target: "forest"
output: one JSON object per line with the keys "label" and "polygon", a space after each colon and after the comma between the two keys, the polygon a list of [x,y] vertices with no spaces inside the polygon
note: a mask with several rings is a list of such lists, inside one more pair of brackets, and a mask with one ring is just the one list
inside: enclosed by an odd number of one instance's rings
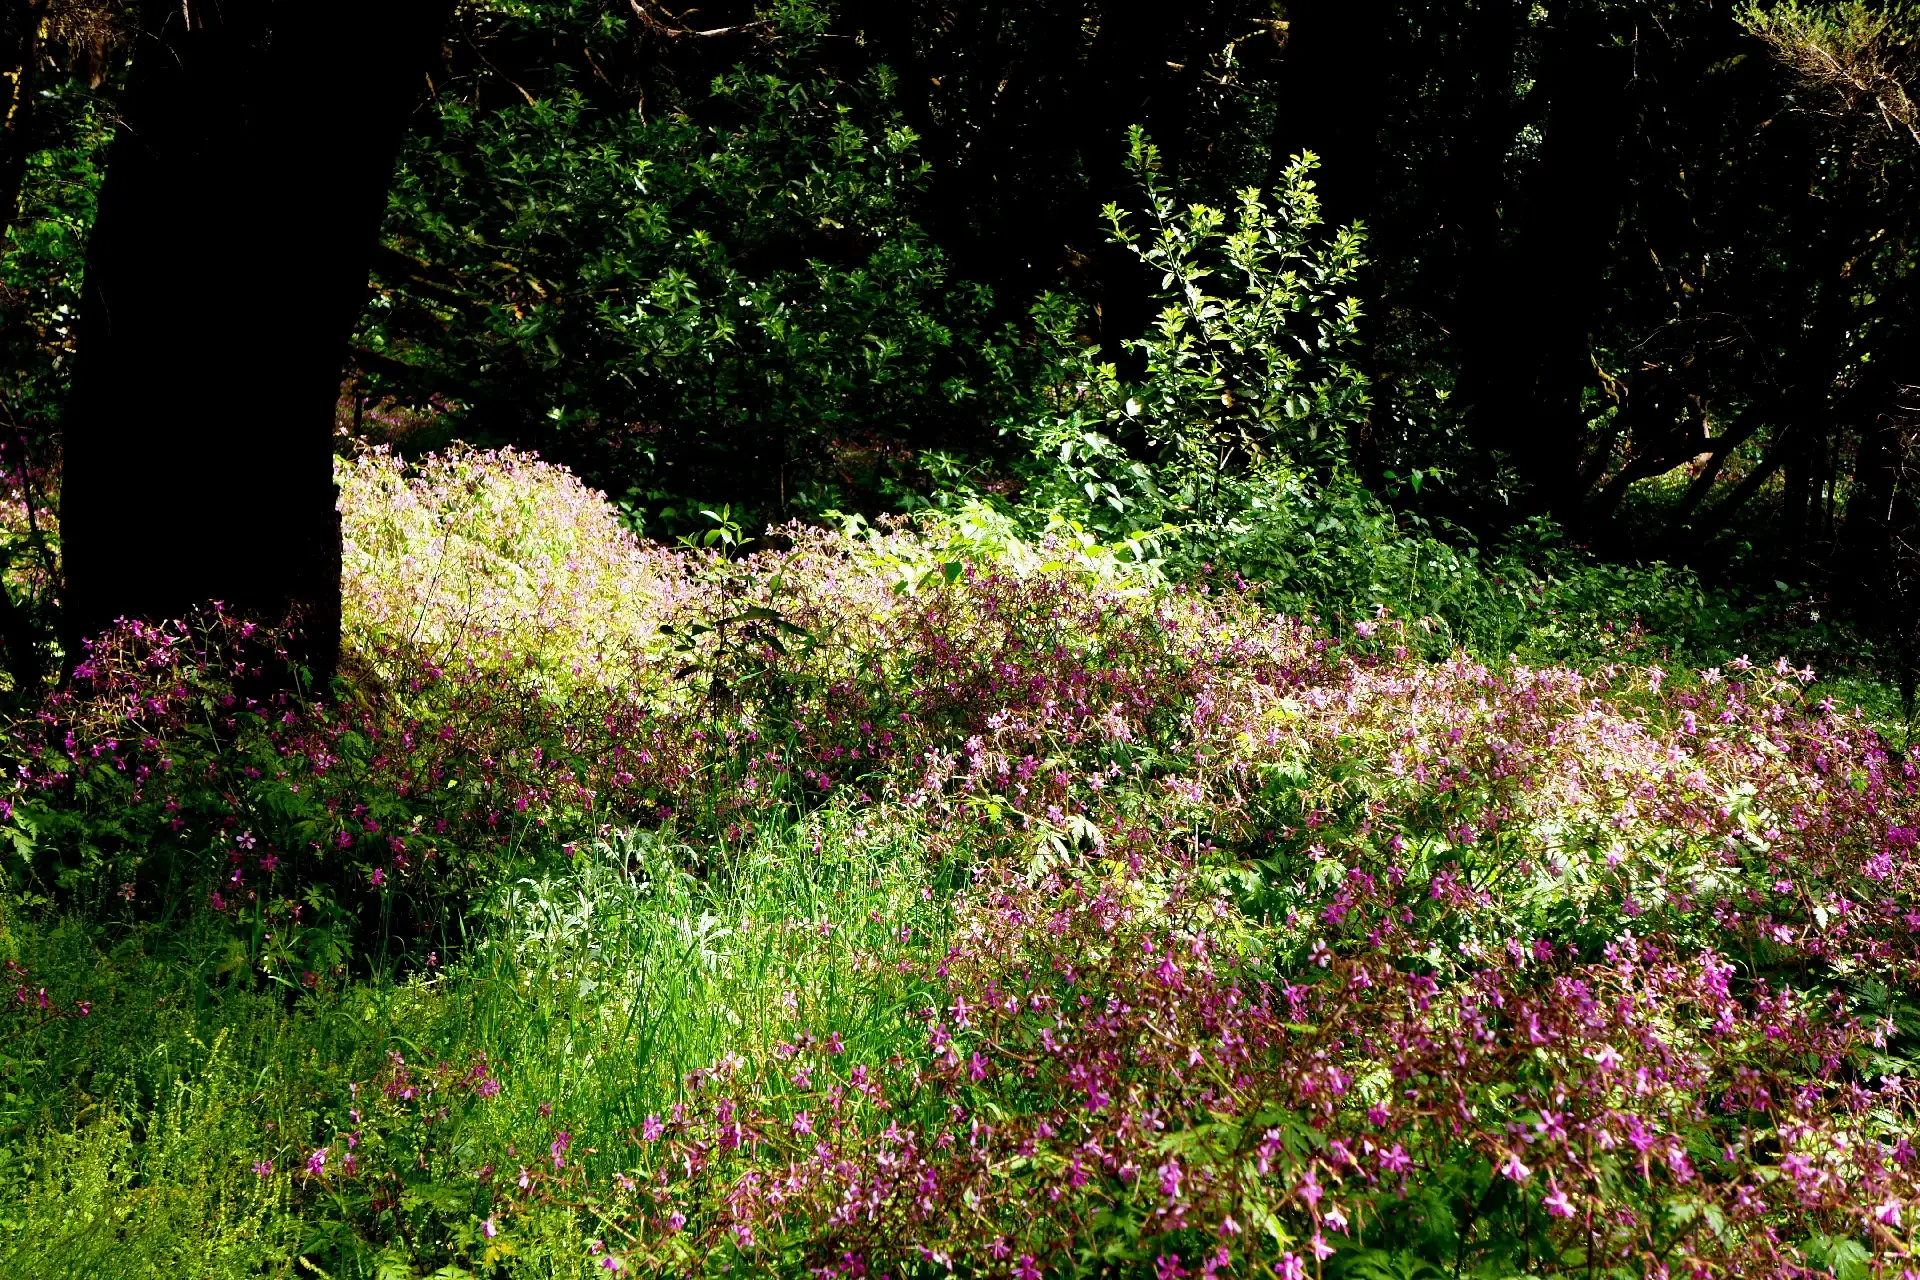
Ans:
{"label": "forest", "polygon": [[891,0],[7,0],[0,39],[0,1280],[1131,1277],[1147,1280],[1914,1280],[1920,1262],[1920,289],[1920,6],[1905,0]]}

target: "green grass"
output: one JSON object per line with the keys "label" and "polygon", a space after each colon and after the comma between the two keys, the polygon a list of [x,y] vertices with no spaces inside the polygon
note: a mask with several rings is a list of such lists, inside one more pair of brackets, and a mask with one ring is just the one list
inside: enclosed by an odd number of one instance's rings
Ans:
{"label": "green grass", "polygon": [[[589,1168],[630,1130],[679,1099],[687,1073],[734,1052],[755,1066],[781,1040],[809,1027],[835,1028],[853,1054],[882,1060],[913,1032],[914,978],[872,957],[923,958],[943,946],[950,896],[903,823],[868,828],[856,815],[830,809],[701,860],[666,836],[625,833],[581,853],[570,870],[505,886],[476,917],[474,945],[439,971],[352,980],[295,998],[224,982],[214,939],[136,931],[116,937],[73,920],[44,925],[11,911],[7,945],[57,974],[61,999],[93,1001],[91,1016],[13,1028],[1,1043],[6,1133],[0,1165],[0,1277],[317,1274],[295,1263],[301,1255],[335,1275],[414,1275],[393,1255],[370,1254],[346,1228],[356,1205],[293,1205],[290,1170],[347,1126],[352,1082],[370,1080],[395,1052],[414,1062],[497,1063],[501,1092],[463,1114],[457,1152],[507,1149],[517,1135],[566,1128]],[[579,1225],[550,1221],[500,1258],[512,1274],[565,1275],[580,1262]],[[251,1171],[263,1159],[275,1162],[271,1178]]]}

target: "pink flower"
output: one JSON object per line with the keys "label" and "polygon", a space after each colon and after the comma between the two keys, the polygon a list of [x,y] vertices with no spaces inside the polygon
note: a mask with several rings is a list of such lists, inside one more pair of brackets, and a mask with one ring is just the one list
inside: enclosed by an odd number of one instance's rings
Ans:
{"label": "pink flower", "polygon": [[1041,1274],[1033,1254],[1022,1254],[1013,1273],[1015,1280],[1041,1280]]}
{"label": "pink flower", "polygon": [[1574,1217],[1575,1209],[1562,1189],[1558,1187],[1557,1180],[1550,1178],[1548,1192],[1543,1205],[1552,1216],[1566,1218]]}
{"label": "pink flower", "polygon": [[264,1178],[272,1175],[274,1166],[271,1160],[253,1162],[252,1171],[259,1177]]}
{"label": "pink flower", "polygon": [[1278,1280],[1305,1280],[1306,1274],[1304,1263],[1300,1256],[1290,1252],[1282,1253],[1279,1265],[1274,1269]]}
{"label": "pink flower", "polygon": [[495,1218],[491,1216],[482,1223],[482,1231],[485,1238],[492,1239],[496,1237],[497,1233],[497,1228]]}
{"label": "pink flower", "polygon": [[1507,1160],[1502,1165],[1500,1171],[1502,1175],[1517,1183],[1525,1182],[1531,1176],[1531,1170],[1520,1161],[1517,1154],[1509,1153]]}
{"label": "pink flower", "polygon": [[657,1141],[664,1134],[664,1127],[658,1114],[649,1114],[644,1121],[642,1128],[642,1137],[649,1142]]}
{"label": "pink flower", "polygon": [[325,1146],[312,1152],[309,1156],[306,1163],[306,1170],[309,1176],[319,1176],[324,1173],[328,1152]]}
{"label": "pink flower", "polygon": [[1159,1167],[1159,1185],[1164,1197],[1169,1200],[1177,1199],[1180,1193],[1183,1172],[1177,1161],[1170,1161]]}

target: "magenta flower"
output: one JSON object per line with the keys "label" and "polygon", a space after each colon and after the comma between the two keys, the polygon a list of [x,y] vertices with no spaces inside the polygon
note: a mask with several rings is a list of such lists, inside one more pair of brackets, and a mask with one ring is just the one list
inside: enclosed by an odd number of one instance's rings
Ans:
{"label": "magenta flower", "polygon": [[1159,1167],[1159,1183],[1162,1194],[1167,1200],[1176,1200],[1179,1196],[1184,1172],[1177,1161],[1171,1160]]}

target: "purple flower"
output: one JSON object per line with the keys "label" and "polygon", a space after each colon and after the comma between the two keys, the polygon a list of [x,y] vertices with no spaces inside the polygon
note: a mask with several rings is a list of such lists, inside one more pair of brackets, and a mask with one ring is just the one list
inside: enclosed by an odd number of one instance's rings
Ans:
{"label": "purple flower", "polygon": [[1159,1183],[1163,1196],[1170,1201],[1179,1197],[1184,1172],[1177,1161],[1170,1161],[1159,1167]]}

